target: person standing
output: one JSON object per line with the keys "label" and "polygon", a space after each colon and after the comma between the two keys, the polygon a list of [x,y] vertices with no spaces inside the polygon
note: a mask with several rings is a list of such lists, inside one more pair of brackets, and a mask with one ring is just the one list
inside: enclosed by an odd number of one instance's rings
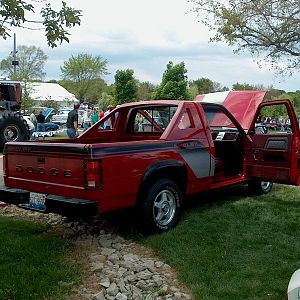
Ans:
{"label": "person standing", "polygon": [[83,115],[83,126],[85,130],[89,128],[91,125],[91,112],[90,110],[86,110]]}
{"label": "person standing", "polygon": [[30,115],[30,120],[34,125],[34,130],[37,130],[37,119],[35,115],[35,111],[34,109]]}
{"label": "person standing", "polygon": [[99,119],[99,115],[96,109],[97,108],[93,108],[93,110],[91,116],[91,124],[94,125],[98,120]]}
{"label": "person standing", "polygon": [[[112,127],[114,123],[114,117],[112,114],[112,117],[107,119],[104,123],[104,129],[112,129]],[[115,107],[112,105],[108,105],[107,109],[104,114],[104,117],[106,117]]]}
{"label": "person standing", "polygon": [[99,120],[103,118],[104,116],[104,112],[102,109],[99,113]]}
{"label": "person standing", "polygon": [[79,133],[78,132],[78,110],[80,106],[80,104],[81,103],[77,102],[75,103],[74,104],[74,109],[69,112],[68,115],[66,126],[67,126],[67,136],[70,138],[74,138],[78,137]]}
{"label": "person standing", "polygon": [[36,116],[37,124],[37,132],[44,132],[45,130],[45,124],[44,126],[45,120],[45,116],[43,115],[43,111],[40,111],[38,115]]}

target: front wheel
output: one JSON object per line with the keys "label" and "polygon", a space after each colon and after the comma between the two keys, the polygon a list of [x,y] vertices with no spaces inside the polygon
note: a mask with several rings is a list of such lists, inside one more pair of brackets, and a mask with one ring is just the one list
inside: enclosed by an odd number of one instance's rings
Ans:
{"label": "front wheel", "polygon": [[248,187],[250,192],[256,195],[266,194],[270,192],[272,190],[273,184],[272,182],[266,181],[253,180],[249,182]]}
{"label": "front wheel", "polygon": [[144,195],[144,199],[142,199],[142,204],[141,217],[144,231],[149,232],[161,232],[166,231],[176,226],[179,219],[181,213],[182,195],[180,189],[177,184],[173,181],[168,179],[160,179],[150,186]]}

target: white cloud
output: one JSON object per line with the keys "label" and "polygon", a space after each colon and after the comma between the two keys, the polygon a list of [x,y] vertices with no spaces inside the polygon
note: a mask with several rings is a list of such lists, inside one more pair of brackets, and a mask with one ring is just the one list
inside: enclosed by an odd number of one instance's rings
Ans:
{"label": "white cloud", "polygon": [[[22,45],[35,45],[41,47],[49,57],[46,66],[47,79],[58,79],[60,74],[60,67],[70,56],[83,52],[101,56],[108,61],[108,69],[111,74],[105,78],[109,83],[113,83],[116,70],[130,68],[134,70],[135,77],[141,81],[149,81],[153,83],[159,83],[168,62],[173,61],[174,63],[185,62],[189,79],[193,80],[202,77],[207,77],[224,85],[230,87],[236,82],[268,85],[273,84],[277,87],[288,90],[294,90],[299,89],[298,85],[300,74],[295,74],[295,78],[289,78],[283,82],[274,78],[273,73],[266,68],[260,69],[248,54],[235,55],[229,47],[221,44],[208,44],[210,34],[206,28],[198,22],[195,14],[187,13],[191,8],[190,3],[185,0],[129,0],[125,1],[117,0],[87,0],[83,1],[73,0],[66,0],[67,4],[82,10],[82,26],[71,29],[70,44],[65,43],[55,49],[47,48],[46,40],[42,31],[15,30],[17,34],[17,44]],[[13,43],[12,38],[5,41],[0,39],[0,59],[6,57],[12,49]],[[60,0],[52,0],[51,3],[57,6]]]}

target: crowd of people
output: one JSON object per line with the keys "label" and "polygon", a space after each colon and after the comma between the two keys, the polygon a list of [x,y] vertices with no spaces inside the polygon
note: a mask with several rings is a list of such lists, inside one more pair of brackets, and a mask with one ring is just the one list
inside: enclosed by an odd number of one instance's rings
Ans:
{"label": "crowd of people", "polygon": [[[86,130],[93,125],[99,120],[106,116],[111,110],[115,108],[114,106],[110,105],[108,105],[106,112],[102,111],[98,112],[96,108],[89,109],[85,110],[84,114],[83,115],[83,126],[84,130]],[[70,138],[75,138],[80,135],[79,134],[78,130],[79,126],[78,119],[78,111],[80,107],[80,102],[76,102],[74,105],[74,110],[70,111],[68,115],[66,127],[67,127],[67,136]],[[111,128],[111,124],[108,123],[112,121],[109,119],[104,123],[105,129],[107,129]]]}
{"label": "crowd of people", "polygon": [[[68,114],[66,125],[67,130],[66,130],[68,138],[76,138],[79,134],[79,124],[78,120],[79,118],[78,111],[81,106],[80,101],[74,103],[73,109]],[[83,118],[83,126],[84,130],[86,130],[93,125],[99,120],[106,116],[111,110],[116,107],[109,105],[106,110],[107,111],[102,111],[98,112],[97,108],[89,108],[84,111]],[[45,132],[45,117],[41,109],[37,115],[35,109],[31,113],[29,119],[35,127],[31,128],[30,127],[31,137],[33,132]],[[111,128],[111,121],[109,118],[104,124],[105,129]]]}

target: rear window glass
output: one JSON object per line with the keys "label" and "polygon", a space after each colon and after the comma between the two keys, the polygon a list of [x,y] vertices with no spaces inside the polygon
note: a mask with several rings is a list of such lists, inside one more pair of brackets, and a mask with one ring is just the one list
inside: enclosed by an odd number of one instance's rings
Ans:
{"label": "rear window glass", "polygon": [[130,121],[128,125],[127,131],[132,132],[137,132],[142,133],[146,132],[159,133],[163,132],[166,129],[174,115],[177,109],[177,106],[159,106],[157,107],[145,107],[132,110],[130,118],[129,117]]}
{"label": "rear window glass", "polygon": [[229,118],[220,108],[216,107],[207,107],[203,106],[204,111],[207,119],[208,121],[209,127],[228,128],[236,128],[236,127]]}

